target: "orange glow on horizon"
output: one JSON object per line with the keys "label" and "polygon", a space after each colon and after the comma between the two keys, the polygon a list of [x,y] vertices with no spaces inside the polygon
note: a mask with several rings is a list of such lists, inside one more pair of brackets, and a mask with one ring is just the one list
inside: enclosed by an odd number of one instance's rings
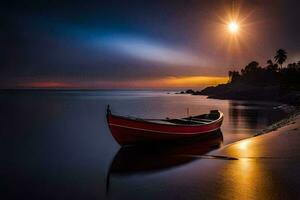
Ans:
{"label": "orange glow on horizon", "polygon": [[206,76],[193,76],[189,77],[171,77],[161,80],[163,84],[169,87],[193,87],[214,86],[220,84],[229,82],[228,81],[228,77],[207,76]]}
{"label": "orange glow on horizon", "polygon": [[71,88],[75,86],[76,85],[71,84],[71,83],[56,81],[37,81],[35,82],[31,82],[19,84],[18,86],[22,88]]}
{"label": "orange glow on horizon", "polygon": [[77,88],[113,89],[135,89],[147,88],[151,89],[178,88],[202,88],[208,86],[214,86],[219,84],[228,83],[228,77],[210,76],[187,76],[185,77],[170,77],[155,79],[144,80],[114,81],[98,81],[100,80],[90,81],[74,82],[70,81],[66,82],[60,81],[41,81],[22,83],[17,86],[23,88],[32,88],[37,89],[35,88],[47,89],[64,88],[68,89]]}

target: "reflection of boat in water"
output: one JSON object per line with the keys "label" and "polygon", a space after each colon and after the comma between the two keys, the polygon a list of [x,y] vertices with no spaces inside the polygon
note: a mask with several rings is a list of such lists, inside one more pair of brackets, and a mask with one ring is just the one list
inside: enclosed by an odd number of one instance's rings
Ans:
{"label": "reflection of boat in water", "polygon": [[217,110],[213,110],[209,113],[196,116],[192,116],[184,118],[176,119],[143,119],[131,117],[127,117],[115,115],[112,114],[108,105],[107,112],[107,119],[108,125],[113,136],[120,145],[126,145],[137,144],[162,141],[171,141],[184,139],[210,135],[214,131],[220,129],[223,119],[223,113]]}
{"label": "reflection of boat in water", "polygon": [[122,147],[115,156],[111,164],[107,177],[107,193],[110,185],[110,177],[127,177],[133,175],[149,175],[154,173],[163,171],[178,167],[196,160],[200,158],[204,154],[210,151],[219,147],[222,143],[223,139],[222,132],[218,130],[205,139],[194,138],[194,140],[184,141],[178,141],[174,144],[162,144],[143,146],[134,146]]}
{"label": "reflection of boat in water", "polygon": [[[183,164],[196,159],[196,156],[202,155],[213,149],[218,148],[222,142],[222,133],[218,131],[214,133],[214,137],[203,139],[196,141],[187,141],[161,145],[141,147],[140,146],[124,147],[119,150],[114,159],[110,170],[112,173],[120,175],[127,175],[139,173],[143,173],[159,171]],[[195,155],[194,157],[191,155]]]}

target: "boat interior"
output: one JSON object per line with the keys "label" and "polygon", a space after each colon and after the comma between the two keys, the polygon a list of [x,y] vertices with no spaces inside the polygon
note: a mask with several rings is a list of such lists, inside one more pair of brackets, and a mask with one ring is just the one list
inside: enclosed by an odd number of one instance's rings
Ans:
{"label": "boat interior", "polygon": [[209,112],[211,113],[196,116],[192,116],[184,118],[178,119],[171,119],[167,118],[162,120],[147,120],[147,121],[156,123],[174,125],[193,125],[208,124],[220,118],[220,112],[216,110],[213,110]]}

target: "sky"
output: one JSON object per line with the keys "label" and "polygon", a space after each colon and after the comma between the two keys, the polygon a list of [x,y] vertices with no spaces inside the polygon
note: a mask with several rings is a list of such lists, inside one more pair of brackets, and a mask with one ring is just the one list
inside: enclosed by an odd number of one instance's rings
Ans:
{"label": "sky", "polygon": [[[41,0],[37,1],[1,1],[0,6],[1,41],[0,60],[0,88],[95,88],[100,89],[185,88],[202,88],[209,85],[214,85],[227,82],[227,75],[229,70],[239,70],[252,60],[258,61],[263,67],[267,60],[273,58],[277,49],[282,48],[288,52],[288,62],[294,62],[300,60],[300,19],[298,11],[300,7],[300,2],[288,0],[250,0],[246,1],[212,0],[208,1],[194,0],[178,1],[174,0],[148,1],[113,0],[101,1],[54,1]],[[227,24],[234,19],[240,26],[240,31],[234,35],[227,30]]]}

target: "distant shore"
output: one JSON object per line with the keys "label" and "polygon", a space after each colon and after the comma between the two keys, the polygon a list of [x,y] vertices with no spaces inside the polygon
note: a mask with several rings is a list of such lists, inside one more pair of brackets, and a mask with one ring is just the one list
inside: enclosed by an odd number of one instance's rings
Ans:
{"label": "distant shore", "polygon": [[208,96],[208,98],[220,99],[239,100],[244,100],[267,101],[275,101],[293,105],[300,105],[300,91],[287,91],[283,90],[277,86],[273,86],[263,87],[254,86],[238,84],[221,84],[217,86],[211,86],[199,91],[190,89],[185,91],[179,92],[175,94],[202,95]]}
{"label": "distant shore", "polygon": [[221,99],[244,100],[269,101],[275,101],[293,105],[300,105],[300,61],[287,64],[286,66],[283,65],[287,59],[287,52],[283,49],[278,49],[275,54],[274,60],[270,59],[266,61],[267,65],[261,65],[256,61],[252,61],[239,71],[228,71],[229,81],[225,84],[220,84],[216,86],[211,86],[199,91],[195,91],[190,89],[179,93],[180,94],[205,95],[209,98]]}

